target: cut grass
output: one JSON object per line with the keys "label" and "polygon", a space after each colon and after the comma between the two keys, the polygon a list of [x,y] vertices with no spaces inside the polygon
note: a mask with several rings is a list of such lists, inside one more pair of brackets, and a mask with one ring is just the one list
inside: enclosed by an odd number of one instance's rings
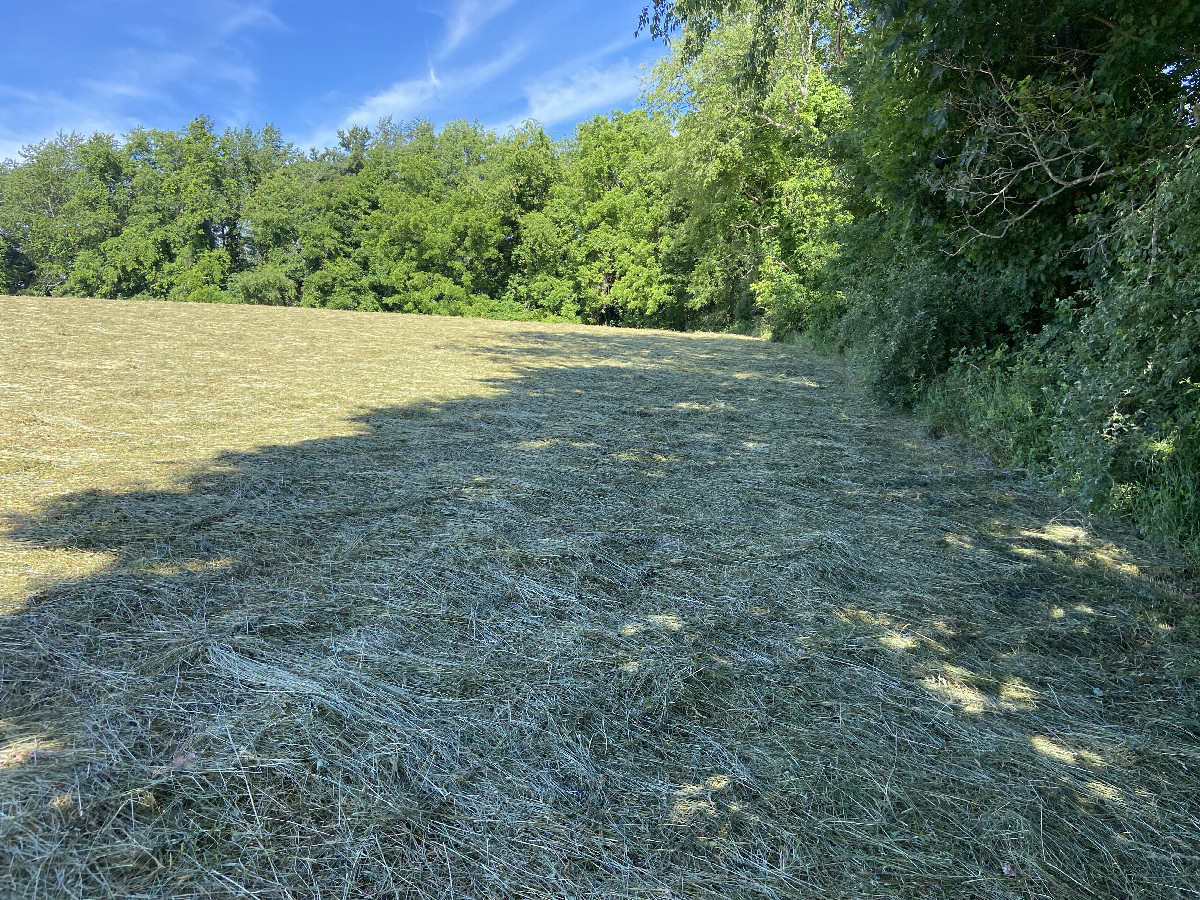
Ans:
{"label": "cut grass", "polygon": [[1200,748],[1194,587],[1165,559],[1118,530],[1089,521],[1048,493],[923,436],[913,419],[881,415],[860,397],[836,362],[754,339],[287,309],[7,298],[0,301],[0,506],[5,517],[0,566],[0,895],[16,897],[1195,897],[1200,879]]}

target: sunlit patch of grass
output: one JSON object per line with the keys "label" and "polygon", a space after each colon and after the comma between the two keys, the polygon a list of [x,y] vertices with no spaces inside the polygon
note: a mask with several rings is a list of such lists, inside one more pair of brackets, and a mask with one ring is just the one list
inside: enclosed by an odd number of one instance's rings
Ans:
{"label": "sunlit patch of grass", "polygon": [[68,791],[56,795],[49,801],[49,807],[55,812],[61,815],[66,815],[73,814],[80,810],[80,799],[77,793],[73,791]]}
{"label": "sunlit patch of grass", "polygon": [[689,824],[698,817],[716,818],[718,811],[716,804],[708,799],[681,799],[674,802],[668,820],[670,824],[678,826]]}
{"label": "sunlit patch of grass", "polygon": [[979,715],[985,713],[1008,713],[1036,709],[1039,693],[1018,679],[1011,679],[1000,685],[963,667],[951,664],[941,664],[935,673],[922,677],[919,683],[932,694],[954,704],[967,715]]}
{"label": "sunlit patch of grass", "polygon": [[1011,552],[1027,558],[1070,565],[1095,568],[1135,578],[1142,575],[1142,570],[1129,552],[1108,542],[1098,539],[1082,527],[1059,524],[1049,524],[1035,529],[1020,529],[1011,544]]}
{"label": "sunlit patch of grass", "polygon": [[1123,792],[1119,789],[1111,785],[1098,781],[1094,780],[1086,783],[1085,787],[1089,795],[1094,799],[1106,802],[1118,804],[1124,804],[1125,800]]}
{"label": "sunlit patch of grass", "polygon": [[677,615],[671,614],[651,615],[640,621],[628,622],[620,628],[620,634],[626,638],[648,630],[656,630],[666,632],[678,632],[683,630],[685,622]]}
{"label": "sunlit patch of grass", "polygon": [[910,635],[900,632],[887,632],[880,637],[880,642],[890,649],[898,651],[907,651],[917,647],[920,643],[918,639]]}
{"label": "sunlit patch of grass", "polygon": [[1101,756],[1091,751],[1078,748],[1072,748],[1062,741],[1053,739],[1044,735],[1034,735],[1029,739],[1032,746],[1040,755],[1056,762],[1071,765],[1080,765],[1096,767],[1103,767],[1106,763]]}
{"label": "sunlit patch of grass", "polygon": [[[675,796],[668,819],[669,823],[676,826],[688,825],[700,817],[714,819],[721,813],[715,798],[730,787],[733,779],[727,775],[713,775],[699,783],[682,785],[674,792]],[[736,812],[740,811],[740,807],[731,811]]]}
{"label": "sunlit patch of grass", "polygon": [[689,797],[701,794],[707,794],[714,791],[720,791],[728,788],[733,779],[728,775],[712,775],[700,783],[683,785],[676,790],[675,794],[680,797]]}
{"label": "sunlit patch of grass", "polygon": [[1037,690],[1017,679],[1012,679],[1005,682],[1001,687],[998,693],[998,700],[1009,707],[1020,709],[1033,709],[1041,695]]}
{"label": "sunlit patch of grass", "polygon": [[956,679],[939,676],[931,676],[920,679],[920,684],[933,694],[955,705],[964,713],[970,715],[979,715],[985,712],[994,712],[1002,709],[996,700],[977,688]]}
{"label": "sunlit patch of grass", "polygon": [[946,652],[946,648],[927,634],[913,629],[910,623],[898,621],[888,614],[859,608],[851,605],[838,610],[835,614],[836,618],[848,624],[868,627],[876,633],[878,642],[890,650],[898,652],[907,652],[920,647],[938,652]]}
{"label": "sunlit patch of grass", "polygon": [[0,768],[9,768],[23,765],[35,760],[39,749],[47,749],[34,737],[23,737],[0,744]]}

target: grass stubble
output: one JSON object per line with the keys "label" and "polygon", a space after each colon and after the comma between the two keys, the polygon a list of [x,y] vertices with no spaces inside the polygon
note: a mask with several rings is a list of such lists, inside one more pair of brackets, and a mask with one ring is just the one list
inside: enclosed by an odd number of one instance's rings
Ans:
{"label": "grass stubble", "polygon": [[1036,485],[925,435],[915,421],[872,408],[836,361],[753,339],[304,310],[2,298],[0,311],[0,895],[7,897],[854,897],[1194,897],[1200,890],[1200,781],[1196,593],[1176,564],[1116,527],[1091,520]]}

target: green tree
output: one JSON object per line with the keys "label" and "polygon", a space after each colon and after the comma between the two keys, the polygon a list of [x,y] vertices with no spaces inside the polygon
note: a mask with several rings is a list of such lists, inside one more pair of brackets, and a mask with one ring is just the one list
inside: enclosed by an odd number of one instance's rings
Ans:
{"label": "green tree", "polygon": [[0,234],[4,234],[6,265],[12,289],[48,294],[62,293],[68,287],[69,277],[79,257],[93,252],[107,239],[120,231],[131,197],[125,161],[111,136],[98,134],[87,139],[72,133],[23,149],[21,163],[8,168],[0,185]]}
{"label": "green tree", "polygon": [[[545,218],[526,222],[526,234],[532,248],[540,245],[542,256],[526,255],[536,271],[549,272],[559,264],[558,284],[546,284],[550,296],[574,293],[573,309],[582,321],[632,325],[675,326],[683,322],[683,312],[664,268],[662,254],[670,207],[666,161],[671,139],[668,121],[642,110],[598,116],[578,126],[564,153],[565,178],[546,205]],[[550,240],[551,228],[558,238]]]}
{"label": "green tree", "polygon": [[687,274],[688,308],[713,325],[752,320],[763,313],[777,336],[825,322],[835,301],[825,269],[838,252],[836,229],[848,220],[841,177],[827,145],[828,136],[842,128],[849,106],[848,96],[812,60],[812,32],[792,28],[779,35],[761,86],[743,77],[757,34],[749,22],[736,22],[713,30],[704,46],[691,57],[679,50],[658,64],[647,102],[670,118],[676,135],[670,182],[680,225],[675,231],[674,256],[695,262]]}
{"label": "green tree", "polygon": [[249,130],[215,133],[209,120],[200,117],[178,132],[136,129],[127,138],[123,149],[130,175],[130,205],[121,231],[102,245],[73,278],[73,288],[108,296],[146,296],[175,299],[222,300],[228,277],[251,263],[242,214],[246,196],[293,157],[272,126],[257,134]]}

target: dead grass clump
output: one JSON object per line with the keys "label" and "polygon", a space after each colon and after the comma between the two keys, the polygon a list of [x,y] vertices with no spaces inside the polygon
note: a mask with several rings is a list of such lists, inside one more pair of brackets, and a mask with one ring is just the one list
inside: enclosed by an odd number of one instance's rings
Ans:
{"label": "dead grass clump", "polygon": [[837,364],[788,348],[740,338],[272,309],[5,299],[0,457],[0,579],[9,601],[0,619],[0,896],[29,897],[1186,897],[1200,881],[1200,791],[1194,586],[1126,534],[1085,519],[1035,487],[924,438],[911,420],[879,415],[847,385]]}

